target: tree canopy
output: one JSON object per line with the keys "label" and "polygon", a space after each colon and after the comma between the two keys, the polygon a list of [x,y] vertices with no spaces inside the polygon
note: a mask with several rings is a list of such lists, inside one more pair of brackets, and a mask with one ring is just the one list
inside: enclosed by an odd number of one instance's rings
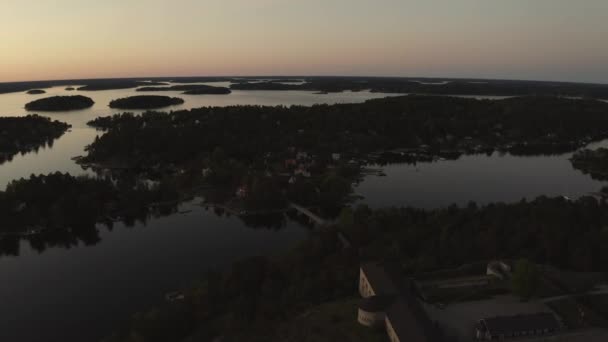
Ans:
{"label": "tree canopy", "polygon": [[63,111],[76,110],[88,108],[94,106],[94,101],[90,98],[84,96],[78,95],[73,96],[57,96],[45,98],[37,100],[30,102],[25,105],[25,109],[29,111]]}
{"label": "tree canopy", "polygon": [[185,103],[183,99],[175,97],[162,96],[150,95],[144,95],[142,96],[135,96],[113,100],[110,102],[109,107],[111,108],[126,109],[150,109],[159,108],[182,104]]}

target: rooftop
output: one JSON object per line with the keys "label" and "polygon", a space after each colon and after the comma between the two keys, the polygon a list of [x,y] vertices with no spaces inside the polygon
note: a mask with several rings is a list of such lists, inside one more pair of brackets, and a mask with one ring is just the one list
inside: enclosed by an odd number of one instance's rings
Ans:
{"label": "rooftop", "polygon": [[548,329],[551,330],[555,330],[559,329],[559,324],[554,315],[550,313],[543,312],[534,314],[509,316],[501,316],[483,319],[481,323],[492,335],[505,335],[516,332],[524,332]]}

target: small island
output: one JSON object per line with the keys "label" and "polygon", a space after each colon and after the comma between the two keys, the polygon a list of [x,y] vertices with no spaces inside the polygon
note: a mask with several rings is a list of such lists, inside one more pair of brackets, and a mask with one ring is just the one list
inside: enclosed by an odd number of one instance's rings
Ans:
{"label": "small island", "polygon": [[28,89],[27,94],[32,95],[45,94],[46,92],[45,90],[39,89],[31,89],[33,90],[29,90]]}
{"label": "small island", "polygon": [[79,95],[74,96],[57,96],[45,98],[37,100],[30,102],[25,105],[25,109],[29,111],[62,111],[77,110],[89,108],[94,105],[94,101],[90,98]]}
{"label": "small island", "polygon": [[70,128],[69,124],[58,121],[53,121],[49,118],[36,115],[30,115],[23,117],[0,117],[0,164],[10,160],[19,153],[26,153],[47,145],[51,145],[53,141],[61,136]]}
{"label": "small island", "polygon": [[64,89],[67,91],[73,91],[76,89],[73,87],[68,87]]}
{"label": "small island", "polygon": [[231,94],[232,91],[228,88],[220,87],[207,87],[205,88],[199,88],[190,90],[183,92],[183,94],[188,95],[226,95]]}
{"label": "small island", "polygon": [[224,87],[220,87],[205,85],[177,85],[166,87],[141,87],[136,90],[139,92],[164,91],[182,91],[183,94],[194,95],[213,94],[220,95],[231,94],[231,89]]}
{"label": "small island", "polygon": [[135,96],[114,100],[110,102],[109,107],[119,109],[152,109],[166,107],[174,105],[179,105],[184,103],[183,99],[175,97],[162,96],[150,95],[144,95],[142,96]]}

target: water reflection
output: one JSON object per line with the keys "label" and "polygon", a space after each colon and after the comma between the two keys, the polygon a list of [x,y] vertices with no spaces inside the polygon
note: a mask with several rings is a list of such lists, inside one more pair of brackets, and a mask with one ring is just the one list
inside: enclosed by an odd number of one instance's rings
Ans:
{"label": "water reflection", "polygon": [[[382,169],[383,176],[369,175],[355,189],[357,194],[364,198],[359,202],[375,207],[400,206],[411,206],[423,208],[445,207],[452,204],[465,205],[471,200],[483,205],[492,202],[514,202],[524,199],[532,199],[541,195],[577,198],[599,190],[604,184],[574,169],[569,160],[572,153],[542,156],[516,156],[495,152],[488,155],[484,154],[466,155],[456,160],[448,160],[425,163],[380,165],[370,166]],[[591,148],[608,145],[608,141],[587,145]]]}
{"label": "water reflection", "polygon": [[[87,227],[80,227],[76,229],[46,230],[32,234],[0,233],[0,256],[19,256],[21,250],[25,245],[31,250],[41,253],[50,248],[59,248],[68,249],[83,246],[93,246],[102,242],[102,231],[112,232],[117,225],[120,229],[145,228],[149,221],[154,221],[164,217],[175,215],[180,216],[191,213],[195,210],[199,213],[203,207],[204,211],[214,215],[219,218],[232,218],[233,216],[221,208],[207,206],[201,198],[196,198],[180,205],[174,204],[165,204],[153,207],[153,210],[144,210],[134,213],[125,214],[120,220],[105,219],[100,223]],[[296,223],[310,229],[314,228],[309,221],[289,212],[257,215],[234,216],[244,227],[257,230],[278,231]]]}

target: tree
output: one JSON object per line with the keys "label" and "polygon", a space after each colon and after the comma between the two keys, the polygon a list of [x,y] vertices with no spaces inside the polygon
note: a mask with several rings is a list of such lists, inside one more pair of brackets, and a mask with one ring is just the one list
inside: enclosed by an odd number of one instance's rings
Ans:
{"label": "tree", "polygon": [[528,300],[534,295],[538,287],[539,277],[539,273],[536,264],[533,263],[526,259],[520,259],[516,264],[512,279],[512,286],[513,292],[519,296],[523,300]]}
{"label": "tree", "polygon": [[341,210],[338,220],[340,226],[343,227],[349,227],[353,225],[355,221],[354,216],[353,210],[349,207],[346,207]]}

